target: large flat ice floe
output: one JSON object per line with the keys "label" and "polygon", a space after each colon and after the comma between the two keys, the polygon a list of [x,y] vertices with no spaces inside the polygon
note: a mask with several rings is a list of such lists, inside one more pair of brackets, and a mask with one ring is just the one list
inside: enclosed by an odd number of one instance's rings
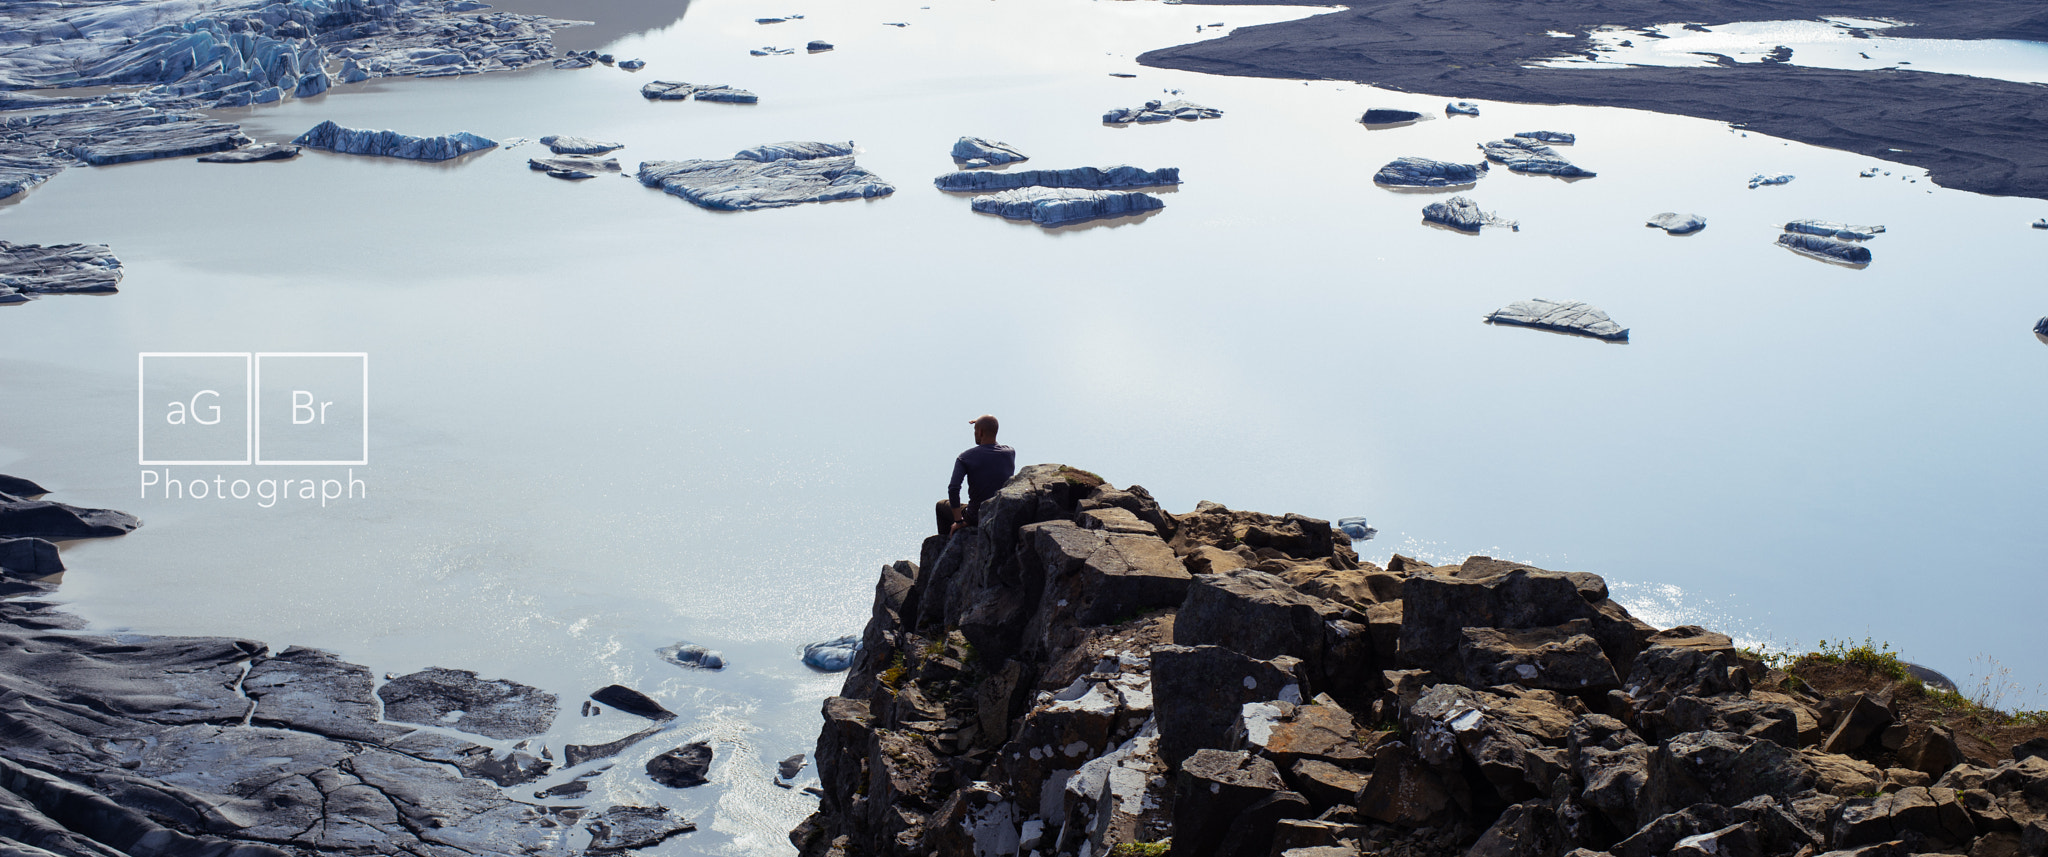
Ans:
{"label": "large flat ice floe", "polygon": [[1180,183],[1178,167],[1149,170],[1123,165],[1103,168],[1085,167],[1063,169],[1023,170],[1000,172],[981,170],[956,171],[935,178],[934,185],[943,190],[961,192],[991,191],[1031,187],[1089,189],[1135,188],[1175,185]]}
{"label": "large flat ice floe", "polygon": [[1532,299],[1513,303],[1486,316],[1486,323],[1526,327],[1593,338],[1611,342],[1627,343],[1630,332],[1614,323],[1605,312],[1582,302],[1561,302],[1542,299]]}
{"label": "large flat ice floe", "polygon": [[0,304],[25,302],[35,295],[113,293],[122,278],[121,264],[106,245],[79,244],[40,245],[0,242]]}
{"label": "large flat ice floe", "polygon": [[748,210],[783,207],[804,203],[887,196],[895,191],[895,187],[854,162],[852,143],[794,142],[753,147],[723,160],[648,161],[640,164],[637,176],[642,185],[656,187],[699,206],[716,210]]}
{"label": "large flat ice floe", "polygon": [[1050,227],[1098,219],[1131,215],[1164,208],[1164,203],[1156,197],[1142,192],[1031,187],[1004,191],[975,198],[971,203],[972,210],[1018,220],[1029,220],[1039,225]]}
{"label": "large flat ice floe", "polygon": [[1488,167],[1484,161],[1476,164],[1463,164],[1439,161],[1420,157],[1404,156],[1386,164],[1374,175],[1374,182],[1385,186],[1400,187],[1455,187],[1475,184],[1488,173]]}

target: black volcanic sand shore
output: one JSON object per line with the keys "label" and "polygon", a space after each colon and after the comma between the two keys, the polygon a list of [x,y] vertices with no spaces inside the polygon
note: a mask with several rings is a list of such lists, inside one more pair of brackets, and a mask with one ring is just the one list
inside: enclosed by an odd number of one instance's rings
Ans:
{"label": "black volcanic sand shore", "polygon": [[[1680,22],[1704,24],[1831,17],[1889,18],[1913,24],[1883,31],[1887,37],[2048,40],[2048,9],[2033,0],[1918,2],[1907,0],[1829,0],[1816,4],[1714,0],[1594,0],[1587,2],[1476,0],[1361,0],[1351,9],[1289,22],[1241,28],[1221,39],[1148,52],[1138,59],[1147,66],[1243,76],[1348,80],[1380,87],[1467,99],[1634,108],[1734,123],[1764,134],[1921,166],[1943,187],[1996,195],[2048,198],[2048,147],[2040,144],[2041,129],[2048,126],[2048,86],[1912,71],[1842,71],[1756,63],[1695,68],[1545,69],[1523,67],[1532,61],[1587,51],[1589,30],[1605,26],[1641,27]],[[1547,30],[1576,33],[1572,40],[1547,36]]]}

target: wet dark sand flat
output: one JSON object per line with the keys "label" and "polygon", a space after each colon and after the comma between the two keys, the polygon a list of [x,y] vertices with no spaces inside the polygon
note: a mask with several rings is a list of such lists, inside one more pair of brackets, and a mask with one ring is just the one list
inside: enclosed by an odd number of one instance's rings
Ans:
{"label": "wet dark sand flat", "polygon": [[[1362,0],[1350,10],[1237,30],[1225,38],[1149,52],[1138,59],[1144,65],[1229,75],[1340,80],[1462,99],[1623,107],[1736,123],[1760,133],[1924,167],[1944,187],[1995,195],[2048,198],[2048,147],[2039,143],[2039,128],[2048,127],[2048,86],[1912,71],[1846,71],[1759,64],[1689,68],[1567,69],[1524,68],[1533,61],[1589,50],[1592,43],[1582,34],[1601,26],[1643,27],[1684,21],[1704,24],[1831,17],[1892,18],[1913,24],[1885,30],[1886,37],[2048,40],[2048,8],[2030,0],[1919,3],[1900,0],[1846,0],[1822,3],[1601,0],[1570,2],[1482,0]],[[1573,32],[1574,38],[1549,37],[1548,31]]]}

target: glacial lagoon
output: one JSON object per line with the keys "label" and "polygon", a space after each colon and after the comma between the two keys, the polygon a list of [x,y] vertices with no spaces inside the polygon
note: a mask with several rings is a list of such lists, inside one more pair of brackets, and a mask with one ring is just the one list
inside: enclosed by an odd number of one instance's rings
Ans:
{"label": "glacial lagoon", "polygon": [[[118,296],[47,298],[0,310],[0,471],[37,479],[66,502],[128,510],[147,523],[130,537],[68,545],[62,596],[99,631],[226,635],[331,649],[381,675],[440,665],[530,683],[573,701],[611,682],[642,689],[683,717],[594,782],[599,798],[664,801],[701,826],[654,853],[780,854],[811,800],[769,784],[775,760],[812,749],[819,701],[839,683],[798,663],[802,645],[861,630],[881,564],[914,556],[971,416],[995,412],[1023,462],[1060,461],[1149,488],[1173,512],[1205,499],[1267,512],[1370,517],[1380,537],[1357,546],[1366,558],[1491,556],[1604,575],[1636,614],[1659,624],[1707,623],[1756,645],[1871,635],[1969,685],[1975,656],[1998,657],[2027,688],[2048,680],[2032,605],[2048,594],[2041,433],[2048,354],[2029,329],[2047,309],[2036,271],[2048,202],[1947,192],[1912,168],[1651,112],[1483,103],[1480,117],[1443,116],[1452,93],[1397,94],[1344,83],[1219,78],[1137,67],[1140,52],[1305,10],[1077,0],[699,0],[677,23],[614,40],[604,50],[648,66],[372,82],[270,107],[222,112],[260,141],[288,140],[322,121],[430,135],[465,130],[504,142],[564,133],[622,142],[621,163],[718,156],[780,140],[853,140],[862,164],[899,187],[887,198],[731,214],[703,210],[619,176],[564,183],[527,169],[530,141],[431,165],[309,152],[289,163],[212,166],[184,160],[74,169],[0,209],[7,241],[110,243],[128,270]],[[369,352],[371,398],[366,497],[319,503],[137,498],[135,354],[142,352]],[[1160,212],[1054,230],[970,212],[968,198],[931,187],[961,134],[1011,142],[1039,169],[1122,164],[1182,171]],[[1578,134],[1560,153],[1600,175],[1575,182],[1496,169],[1464,193],[1522,228],[1466,235],[1424,226],[1419,210],[1450,195],[1377,188],[1372,172],[1405,154],[1474,164],[1480,143],[1539,128]],[[1487,313],[1528,298],[1587,301],[1633,332],[1626,346],[1481,323]],[[1863,270],[1824,264],[1773,245],[1785,222],[1801,217],[1887,225]],[[671,792],[637,775],[647,757],[698,738],[717,746],[711,786]],[[637,89],[653,79],[732,84],[761,94],[759,105],[645,101]],[[1224,110],[1218,120],[1110,127],[1102,112],[1177,97]],[[560,719],[548,743],[610,741],[641,726],[618,713]],[[173,467],[175,478],[327,478],[332,467]],[[685,671],[657,653],[681,641],[719,651],[725,670]],[[1707,229],[1679,238],[1643,224],[1666,210],[1703,214]],[[1368,107],[1417,110],[1432,118],[1399,128],[1357,124]],[[813,40],[837,50],[755,58],[747,50]],[[1794,182],[1750,189],[1750,176],[1780,171]]]}

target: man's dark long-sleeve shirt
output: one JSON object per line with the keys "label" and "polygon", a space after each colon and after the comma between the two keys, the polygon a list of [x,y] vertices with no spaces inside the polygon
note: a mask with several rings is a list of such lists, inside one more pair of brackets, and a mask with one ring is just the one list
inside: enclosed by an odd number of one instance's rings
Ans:
{"label": "man's dark long-sleeve shirt", "polygon": [[996,493],[1015,473],[1015,450],[1005,445],[981,444],[964,451],[956,459],[948,491],[948,498],[955,505],[960,504],[960,490],[963,476],[967,481],[969,499],[968,508],[970,512],[977,511],[981,504]]}

